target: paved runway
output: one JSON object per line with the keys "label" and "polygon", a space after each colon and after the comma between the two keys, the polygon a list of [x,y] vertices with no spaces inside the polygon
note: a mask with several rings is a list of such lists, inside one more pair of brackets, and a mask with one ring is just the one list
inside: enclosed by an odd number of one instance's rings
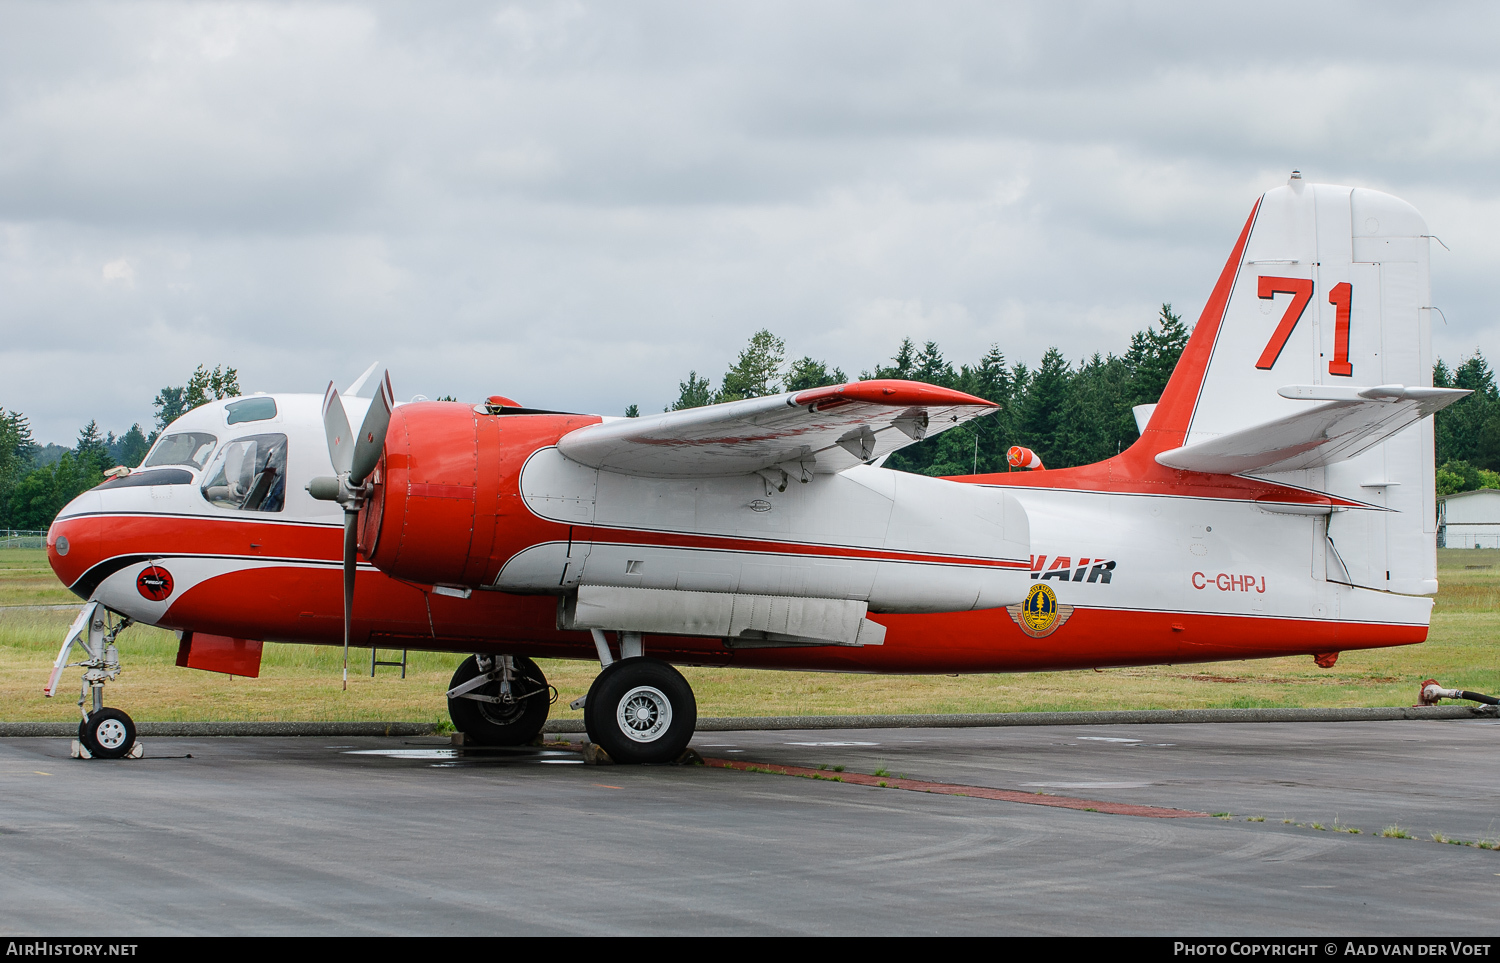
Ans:
{"label": "paved runway", "polygon": [[[1500,839],[1500,723],[1478,721],[703,733],[694,742],[704,756],[863,773],[1216,813],[1228,818],[1146,818],[706,767],[586,767],[568,750],[454,751],[435,739],[189,738],[148,740],[145,760],[109,763],[70,760],[62,739],[0,739],[0,929],[9,934],[172,934],[793,933],[828,934],[1493,935],[1500,927],[1500,852],[1432,842],[1432,832],[1470,841]],[[1420,839],[1381,838],[1375,833],[1394,824]]]}

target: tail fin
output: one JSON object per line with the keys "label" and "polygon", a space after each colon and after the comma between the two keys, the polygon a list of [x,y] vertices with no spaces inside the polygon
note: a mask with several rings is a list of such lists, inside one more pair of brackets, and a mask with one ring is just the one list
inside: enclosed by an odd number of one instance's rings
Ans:
{"label": "tail fin", "polygon": [[[1287,186],[1269,191],[1257,203],[1140,442],[1163,464],[1189,468],[1210,464],[1243,466],[1229,470],[1335,495],[1370,507],[1332,514],[1327,527],[1326,578],[1351,584],[1401,592],[1435,591],[1435,503],[1432,422],[1424,416],[1458,397],[1431,389],[1429,234],[1422,216],[1406,202],[1376,191],[1304,183],[1296,173]],[[1311,430],[1313,405],[1344,398],[1342,413],[1325,404],[1320,425],[1364,421],[1360,435],[1330,445],[1327,426]],[[1285,456],[1272,457],[1259,449],[1273,433]],[[1290,454],[1300,443],[1303,452],[1322,444],[1327,455]],[[1366,410],[1385,419],[1379,426],[1363,417]],[[1410,406],[1400,414],[1386,403]]]}

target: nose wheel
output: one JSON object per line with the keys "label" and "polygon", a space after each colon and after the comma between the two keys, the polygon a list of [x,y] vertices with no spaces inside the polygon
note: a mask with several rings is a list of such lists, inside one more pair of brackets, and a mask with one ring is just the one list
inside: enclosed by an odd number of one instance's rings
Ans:
{"label": "nose wheel", "polygon": [[634,657],[612,662],[597,676],[584,702],[584,720],[589,739],[601,747],[615,763],[667,763],[678,759],[687,747],[696,727],[696,700],[688,683],[676,669],[667,663],[643,657]]}
{"label": "nose wheel", "polygon": [[122,710],[106,707],[90,713],[79,727],[79,741],[93,758],[108,759],[118,759],[127,757],[136,744],[136,727],[130,717]]}

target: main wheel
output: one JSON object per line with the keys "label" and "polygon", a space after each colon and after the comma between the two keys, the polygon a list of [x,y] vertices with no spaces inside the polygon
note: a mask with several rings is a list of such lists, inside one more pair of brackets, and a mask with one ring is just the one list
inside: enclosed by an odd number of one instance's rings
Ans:
{"label": "main wheel", "polygon": [[674,667],[658,660],[639,657],[618,661],[605,668],[595,680],[585,700],[585,726],[590,740],[601,746],[616,763],[661,763],[675,761],[686,748],[696,727],[696,701],[688,683]]}
{"label": "main wheel", "polygon": [[79,741],[94,758],[113,759],[124,758],[136,744],[136,728],[130,717],[121,710],[106,707],[89,715],[88,719],[79,724]]}
{"label": "main wheel", "polygon": [[[510,702],[501,702],[501,681],[491,681],[461,696],[447,700],[450,718],[457,729],[479,745],[515,746],[528,744],[540,733],[548,717],[550,706],[550,688],[541,670],[531,659],[514,655]],[[471,656],[460,664],[451,680],[450,689],[481,675],[476,656]],[[481,699],[465,698],[474,694]]]}

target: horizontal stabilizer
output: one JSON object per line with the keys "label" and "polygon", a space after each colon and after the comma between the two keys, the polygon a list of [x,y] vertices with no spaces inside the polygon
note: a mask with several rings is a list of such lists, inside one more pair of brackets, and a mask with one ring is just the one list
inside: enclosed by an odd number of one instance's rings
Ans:
{"label": "horizontal stabilizer", "polygon": [[665,477],[694,477],[762,473],[782,489],[789,480],[809,481],[813,473],[835,473],[878,458],[997,408],[993,403],[964,393],[921,383],[895,380],[872,380],[601,423],[578,429],[560,438],[557,449],[568,459],[592,467],[626,474]]}
{"label": "horizontal stabilizer", "polygon": [[1168,467],[1205,473],[1238,474],[1254,471],[1287,471],[1326,466],[1348,460],[1470,393],[1466,390],[1385,385],[1364,388],[1320,385],[1297,385],[1280,388],[1278,394],[1285,398],[1326,402],[1290,416],[1277,419],[1157,454],[1155,461]]}

